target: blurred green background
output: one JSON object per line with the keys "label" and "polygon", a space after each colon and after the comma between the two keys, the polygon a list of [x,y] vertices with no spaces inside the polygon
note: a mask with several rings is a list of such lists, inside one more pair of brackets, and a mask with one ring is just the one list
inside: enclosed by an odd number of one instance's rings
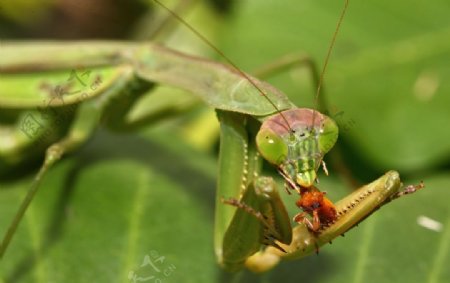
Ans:
{"label": "blurred green background", "polygon": [[[332,175],[322,177],[320,186],[335,200],[352,190],[343,174],[352,173],[356,182],[366,183],[390,169],[398,170],[407,185],[424,180],[427,189],[388,205],[346,235],[321,249],[320,254],[297,261],[284,262],[267,274],[257,275],[244,271],[233,275],[222,271],[215,262],[212,244],[215,184],[217,177],[217,125],[212,111],[187,98],[190,111],[143,128],[133,133],[114,133],[102,128],[83,148],[67,157],[49,172],[0,266],[0,282],[134,282],[128,277],[133,274],[154,282],[450,282],[450,271],[448,267],[450,245],[450,132],[448,124],[450,120],[450,26],[448,1],[351,1],[334,49],[325,78],[324,93],[331,116],[336,115],[341,128],[339,144],[327,163],[342,166],[329,168]],[[344,2],[328,0],[272,0],[206,1],[166,1],[245,70],[250,72],[287,54],[303,52],[310,55],[321,67]],[[0,2],[0,39],[108,39],[141,40],[150,38],[181,51],[221,60],[198,39],[175,22],[165,23],[166,13],[148,1],[128,1],[22,0]],[[24,195],[37,168],[29,166],[15,178],[0,181],[0,233],[4,232]],[[300,106],[313,108],[313,84],[306,68],[297,68],[270,78],[270,82],[290,96]],[[154,107],[155,103],[164,104],[164,96],[176,90],[161,89],[155,98],[142,102],[142,107]],[[418,223],[425,216],[441,223],[440,229],[428,229]],[[286,196],[286,202],[293,216],[295,212],[293,196]],[[159,25],[165,25],[164,33],[154,33]],[[148,264],[151,259],[156,267]]]}

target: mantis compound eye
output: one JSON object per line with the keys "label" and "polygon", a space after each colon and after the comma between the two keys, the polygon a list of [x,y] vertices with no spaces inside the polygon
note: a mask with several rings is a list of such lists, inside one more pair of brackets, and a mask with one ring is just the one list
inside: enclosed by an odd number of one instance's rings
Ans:
{"label": "mantis compound eye", "polygon": [[337,140],[339,131],[336,122],[330,118],[323,115],[324,119],[322,125],[320,134],[318,139],[319,149],[320,151],[323,155],[330,151],[332,147],[333,147]]}
{"label": "mantis compound eye", "polygon": [[259,151],[262,156],[269,162],[275,165],[279,165],[283,163],[287,156],[288,152],[288,147],[285,141],[278,135],[268,129],[261,129],[258,133],[256,137],[256,143]]}

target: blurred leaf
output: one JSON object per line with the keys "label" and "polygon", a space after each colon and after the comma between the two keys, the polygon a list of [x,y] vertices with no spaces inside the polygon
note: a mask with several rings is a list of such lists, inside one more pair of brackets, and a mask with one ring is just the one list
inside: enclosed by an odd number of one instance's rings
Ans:
{"label": "blurred leaf", "polygon": [[56,0],[17,0],[13,1],[2,1],[0,4],[0,15],[1,15],[13,21],[25,24],[40,20],[44,17],[50,8],[55,4]]}
{"label": "blurred leaf", "polygon": [[[30,208],[8,253],[2,267],[3,278],[7,282],[129,282],[127,278],[130,271],[149,272],[144,268],[139,268],[146,256],[156,252],[166,260],[158,266],[162,271],[173,265],[175,269],[169,280],[187,282],[196,282],[203,278],[212,278],[215,270],[212,247],[212,222],[213,196],[215,183],[213,170],[208,169],[198,170],[188,158],[182,161],[183,156],[167,150],[161,145],[138,137],[114,136],[104,134],[75,156],[64,161],[51,172],[42,185],[42,189]],[[2,235],[29,183],[25,181],[6,186],[2,185],[1,196],[1,219]],[[182,280],[190,272],[200,275],[188,280]],[[208,265],[214,268],[204,269]],[[166,274],[154,274],[162,277]]]}

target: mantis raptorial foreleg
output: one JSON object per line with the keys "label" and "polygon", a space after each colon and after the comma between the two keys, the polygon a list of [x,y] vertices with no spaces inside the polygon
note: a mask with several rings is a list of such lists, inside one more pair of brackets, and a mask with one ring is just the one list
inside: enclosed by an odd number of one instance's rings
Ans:
{"label": "mantis raptorial foreleg", "polygon": [[[214,238],[216,255],[220,263],[226,265],[232,265],[229,269],[234,269],[241,266],[246,257],[255,252],[259,245],[259,223],[250,216],[240,212],[252,225],[256,225],[256,229],[249,229],[250,234],[248,237],[253,239],[251,246],[244,247],[245,251],[238,247],[240,255],[232,256],[227,255],[228,250],[224,251],[223,241],[234,215],[236,211],[235,207],[227,206],[222,204],[222,199],[226,198],[241,196],[254,178],[254,174],[259,171],[260,161],[256,153],[253,148],[249,148],[249,135],[245,126],[245,117],[242,115],[224,112],[219,112],[218,115],[221,125],[221,145],[219,159],[219,166],[221,173],[218,182],[218,189],[216,195],[216,202]],[[227,259],[231,257],[235,258],[233,260]],[[235,262],[228,263],[230,260]]]}
{"label": "mantis raptorial foreleg", "polygon": [[[221,265],[230,270],[240,269],[247,259],[249,257],[260,249],[262,243],[276,246],[275,240],[290,244],[292,238],[289,217],[285,209],[272,179],[260,176],[261,166],[261,160],[254,143],[250,142],[256,134],[258,122],[249,116],[223,111],[218,111],[219,120],[221,124],[221,144],[219,160],[219,177],[216,198],[215,233],[215,251]],[[238,210],[234,206],[224,205],[223,202],[238,206]]]}
{"label": "mantis raptorial foreleg", "polygon": [[[398,173],[394,171],[390,171],[375,181],[367,185],[362,187],[336,203],[336,207],[339,217],[332,223],[321,227],[318,231],[314,231],[304,223],[301,223],[292,229],[292,240],[287,244],[278,238],[276,239],[275,243],[260,242],[268,247],[263,250],[258,251],[246,259],[245,263],[246,267],[255,272],[263,272],[272,268],[282,259],[292,260],[304,257],[318,251],[319,247],[331,242],[335,238],[342,235],[355,226],[381,207],[391,201],[404,195],[416,192],[424,187],[423,183],[416,185],[410,185],[403,188]],[[240,203],[227,201],[226,203],[237,207],[260,222],[260,228],[268,226],[264,216],[270,215],[260,211],[254,212],[242,206],[246,206],[244,198]],[[282,218],[276,218],[277,222],[270,223],[272,231],[278,227],[290,227],[289,220]],[[266,231],[261,232],[262,237],[272,235]],[[285,211],[284,206],[275,206],[281,211]],[[246,229],[242,228],[241,233],[245,233]],[[278,195],[274,195],[274,199],[278,199]]]}

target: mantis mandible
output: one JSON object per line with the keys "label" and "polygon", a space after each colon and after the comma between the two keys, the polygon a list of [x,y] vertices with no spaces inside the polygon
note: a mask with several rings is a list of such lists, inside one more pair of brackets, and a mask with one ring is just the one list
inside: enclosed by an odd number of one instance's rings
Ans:
{"label": "mantis mandible", "polygon": [[[187,55],[150,43],[100,42],[75,42],[13,42],[3,44],[0,62],[0,104],[4,135],[0,143],[0,167],[2,171],[18,165],[45,152],[44,162],[33,180],[28,193],[6,233],[0,247],[0,258],[4,255],[22,218],[39,187],[43,176],[64,154],[75,150],[89,138],[101,120],[105,120],[111,127],[127,127],[127,122],[123,118],[135,101],[154,84],[164,84],[184,89],[198,96],[208,105],[216,110],[221,126],[221,138],[215,224],[215,250],[219,263],[225,268],[232,271],[245,267],[255,271],[269,270],[283,258],[290,259],[301,258],[317,251],[319,247],[347,231],[385,204],[398,197],[415,191],[423,185],[402,187],[398,173],[391,171],[370,184],[363,187],[334,204],[315,187],[317,172],[322,165],[323,156],[332,148],[337,139],[338,129],[333,120],[313,109],[297,108],[281,91],[243,72],[230,61],[230,66]],[[262,157],[275,166],[287,184],[287,189],[300,196],[298,206],[303,210],[295,218],[297,224],[294,229],[272,178],[261,176]]]}

